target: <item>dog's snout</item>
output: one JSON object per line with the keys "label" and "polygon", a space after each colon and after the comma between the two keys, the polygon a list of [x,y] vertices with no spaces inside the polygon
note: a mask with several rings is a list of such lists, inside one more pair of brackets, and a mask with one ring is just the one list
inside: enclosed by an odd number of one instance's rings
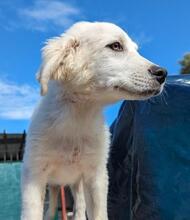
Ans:
{"label": "dog's snout", "polygon": [[148,70],[151,75],[155,77],[157,81],[161,84],[164,82],[167,76],[167,70],[161,67],[154,65],[152,66],[148,69]]}

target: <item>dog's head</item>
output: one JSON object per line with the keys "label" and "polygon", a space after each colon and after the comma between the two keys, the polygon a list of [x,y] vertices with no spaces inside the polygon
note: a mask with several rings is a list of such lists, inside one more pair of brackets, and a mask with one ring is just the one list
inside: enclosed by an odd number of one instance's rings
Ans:
{"label": "dog's head", "polygon": [[167,74],[166,70],[154,64],[137,53],[137,46],[122,29],[115,25],[110,23],[98,22],[93,23],[87,22],[79,22],[71,27],[67,32],[59,37],[49,40],[43,50],[43,62],[38,77],[42,87],[42,95],[46,94],[49,80],[57,80],[66,88],[71,89],[77,92],[81,91],[93,96],[98,99],[113,101],[120,99],[144,99],[158,94],[162,91],[165,80]]}

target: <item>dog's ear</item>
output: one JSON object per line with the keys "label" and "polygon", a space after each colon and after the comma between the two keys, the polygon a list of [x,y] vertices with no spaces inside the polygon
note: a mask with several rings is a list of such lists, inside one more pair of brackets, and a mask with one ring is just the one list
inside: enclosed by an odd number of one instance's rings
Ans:
{"label": "dog's ear", "polygon": [[74,56],[76,52],[77,47],[79,46],[79,42],[75,39],[68,36],[66,36],[62,35],[62,36],[48,40],[45,46],[42,50],[42,64],[40,69],[37,75],[37,78],[41,85],[41,95],[45,95],[47,93],[48,89],[48,81],[52,79],[55,80],[69,80],[72,76],[72,70],[74,63]]}

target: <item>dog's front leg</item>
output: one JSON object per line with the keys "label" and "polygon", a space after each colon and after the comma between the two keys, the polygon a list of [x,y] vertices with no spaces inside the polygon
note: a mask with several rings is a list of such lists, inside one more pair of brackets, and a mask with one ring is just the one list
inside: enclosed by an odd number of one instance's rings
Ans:
{"label": "dog's front leg", "polygon": [[46,183],[45,178],[41,177],[43,176],[31,175],[30,171],[28,172],[25,170],[24,169],[22,176],[22,207],[21,220],[42,220],[43,218],[43,209],[45,193]]}
{"label": "dog's front leg", "polygon": [[83,186],[83,182],[82,177],[80,180],[71,187],[73,196],[74,198],[74,219],[72,220],[86,220],[86,206],[85,202]]}
{"label": "dog's front leg", "polygon": [[107,208],[107,204],[108,184],[108,178],[107,171],[106,167],[99,169],[99,171],[97,171],[97,173],[89,178],[89,176],[87,176],[84,184],[85,197],[87,209],[88,220],[108,220]]}

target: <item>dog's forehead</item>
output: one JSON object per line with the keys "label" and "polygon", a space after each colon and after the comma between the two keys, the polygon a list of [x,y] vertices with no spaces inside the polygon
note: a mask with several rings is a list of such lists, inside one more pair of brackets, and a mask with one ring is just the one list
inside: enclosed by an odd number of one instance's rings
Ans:
{"label": "dog's forehead", "polygon": [[120,41],[120,40],[128,44],[129,45],[131,45],[137,49],[137,47],[135,43],[133,42],[125,31],[116,25],[111,23],[105,22],[81,22],[74,24],[67,32],[67,34],[75,36],[80,38],[81,39],[91,41],[100,41],[98,40],[105,41]]}

